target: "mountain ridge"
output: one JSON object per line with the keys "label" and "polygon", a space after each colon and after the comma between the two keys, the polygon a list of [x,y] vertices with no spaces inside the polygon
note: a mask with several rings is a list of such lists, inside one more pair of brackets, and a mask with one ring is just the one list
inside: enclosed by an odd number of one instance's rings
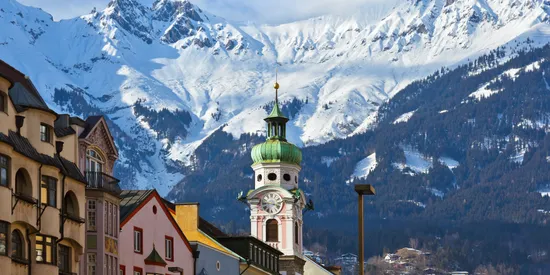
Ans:
{"label": "mountain ridge", "polygon": [[[8,32],[0,36],[0,56],[31,76],[48,103],[61,111],[76,112],[80,115],[105,113],[123,137],[116,142],[122,149],[121,174],[133,183],[130,187],[158,187],[164,195],[184,176],[181,171],[151,181],[146,178],[157,171],[177,171],[188,165],[195,149],[207,138],[220,128],[238,138],[242,133],[263,134],[264,105],[273,100],[272,82],[275,64],[280,63],[281,102],[297,100],[310,103],[299,108],[289,128],[289,139],[300,146],[310,146],[364,132],[375,125],[378,107],[415,79],[422,78],[444,66],[454,66],[489,50],[532,32],[541,33],[535,42],[543,45],[548,39],[548,4],[543,1],[444,1],[408,1],[393,9],[380,22],[368,23],[360,19],[325,16],[276,26],[235,24],[204,11],[187,1],[160,0],[156,1],[112,0],[105,9],[73,19],[56,22],[46,13],[10,0],[0,4],[0,23],[9,28]],[[150,112],[136,112],[137,103],[155,112],[184,113],[192,118],[185,121],[180,135],[163,136],[158,122],[151,126]],[[60,100],[62,96],[79,98],[80,102]],[[126,149],[122,143],[131,139],[135,141]],[[57,102],[73,103],[59,106]]]}

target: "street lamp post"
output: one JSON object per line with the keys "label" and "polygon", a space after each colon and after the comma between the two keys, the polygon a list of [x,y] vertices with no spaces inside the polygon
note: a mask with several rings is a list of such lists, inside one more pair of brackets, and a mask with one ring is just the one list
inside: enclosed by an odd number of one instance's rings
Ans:
{"label": "street lamp post", "polygon": [[360,275],[364,275],[364,220],[363,195],[375,195],[375,191],[374,187],[369,184],[356,184],[354,189],[358,194],[358,210],[359,236],[358,234],[359,242],[359,265]]}

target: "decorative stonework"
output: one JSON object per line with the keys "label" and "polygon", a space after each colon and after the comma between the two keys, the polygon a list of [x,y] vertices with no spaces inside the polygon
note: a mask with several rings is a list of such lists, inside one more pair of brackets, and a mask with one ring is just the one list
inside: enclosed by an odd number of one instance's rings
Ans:
{"label": "decorative stonework", "polygon": [[[97,147],[105,157],[105,164],[104,166],[105,170],[104,172],[108,174],[112,174],[114,164],[118,157],[116,149],[113,145],[113,140],[106,127],[104,121],[100,121],[96,127],[94,128],[92,132],[88,134],[87,138],[81,139],[79,149],[79,154],[81,158],[85,163],[86,159],[86,151],[91,147]],[[85,168],[85,165],[81,166]]]}

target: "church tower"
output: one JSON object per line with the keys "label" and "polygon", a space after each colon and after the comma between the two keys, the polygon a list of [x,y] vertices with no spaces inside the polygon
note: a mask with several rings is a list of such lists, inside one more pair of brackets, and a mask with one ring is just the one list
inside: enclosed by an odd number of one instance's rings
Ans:
{"label": "church tower", "polygon": [[302,154],[299,148],[293,144],[288,142],[286,138],[286,123],[290,120],[281,113],[278,103],[278,92],[279,84],[275,83],[276,96],[273,109],[265,120],[267,124],[267,140],[253,147],[251,155],[253,162],[255,189],[250,191],[246,197],[251,213],[251,235],[280,250],[284,254],[279,261],[281,273],[287,275],[304,274],[303,269],[304,264],[302,247],[302,230],[303,226],[302,211],[306,205],[303,191],[299,189],[298,183]]}

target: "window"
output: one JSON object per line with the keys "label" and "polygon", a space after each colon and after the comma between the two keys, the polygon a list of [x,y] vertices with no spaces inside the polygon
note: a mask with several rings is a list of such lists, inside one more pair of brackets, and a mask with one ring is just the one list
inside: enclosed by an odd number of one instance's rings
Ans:
{"label": "window", "polygon": [[105,257],[107,261],[106,260],[107,268],[107,273],[105,274],[111,274],[112,262],[112,257],[106,254]]}
{"label": "window", "polygon": [[65,205],[65,214],[66,214],[70,217],[76,218],[80,218],[78,206],[78,202],[75,194],[71,191],[70,191],[68,192],[67,192],[64,199]]}
{"label": "window", "polygon": [[143,240],[143,229],[136,227],[134,227],[134,252],[138,253],[143,254],[142,248]]}
{"label": "window", "polygon": [[299,229],[298,222],[295,222],[294,231],[294,239],[296,244],[299,244]]}
{"label": "window", "polygon": [[90,200],[88,201],[87,210],[87,217],[88,231],[96,231],[96,200]]}
{"label": "window", "polygon": [[266,241],[269,242],[278,242],[278,224],[277,220],[273,219],[271,219],[266,222]]}
{"label": "window", "polygon": [[107,217],[108,227],[107,234],[111,236],[112,236],[112,205],[111,203],[107,203],[107,205],[108,213],[106,213]]}
{"label": "window", "polygon": [[101,172],[103,171],[102,167],[104,162],[102,157],[101,156],[97,151],[90,149],[91,150],[87,150],[87,154],[86,171],[93,172]]}
{"label": "window", "polygon": [[171,261],[173,261],[174,244],[173,237],[165,236],[165,256],[166,260]]}
{"label": "window", "polygon": [[0,156],[0,185],[3,186],[9,186],[9,170],[10,172],[9,165],[9,160],[7,156],[1,155]]}
{"label": "window", "polygon": [[24,168],[20,168],[16,173],[15,178],[15,184],[16,182],[15,190],[16,194],[23,195],[28,198],[32,198],[32,184],[29,177],[28,173]]}
{"label": "window", "polygon": [[51,126],[45,124],[41,124],[40,127],[40,137],[41,141],[51,143]]}
{"label": "window", "polygon": [[55,264],[56,253],[55,244],[56,239],[51,237],[40,235],[36,235],[36,243],[35,247],[36,253],[36,262],[42,263]]}
{"label": "window", "polygon": [[88,253],[87,255],[88,259],[87,264],[88,268],[88,275],[96,275],[96,253]]}
{"label": "window", "polygon": [[113,227],[114,227],[113,231],[113,235],[114,237],[118,237],[118,230],[119,232],[118,223],[118,207],[114,206],[113,207]]}
{"label": "window", "polygon": [[284,174],[283,177],[284,180],[288,182],[289,181],[291,180],[291,176],[288,174]]}
{"label": "window", "polygon": [[104,204],[104,210],[103,214],[104,218],[104,227],[105,233],[108,233],[108,214],[107,216],[108,210],[108,202],[105,201]]}
{"label": "window", "polygon": [[5,93],[1,92],[0,93],[0,112],[7,112],[7,101]]}
{"label": "window", "polygon": [[216,267],[217,271],[220,271],[221,267],[220,263],[218,260],[216,263]]}
{"label": "window", "polygon": [[143,269],[138,267],[134,267],[133,275],[143,275]]}
{"label": "window", "polygon": [[7,248],[8,244],[7,238],[9,230],[9,223],[2,221],[0,221],[0,255],[1,255],[7,256],[8,246]]}
{"label": "window", "polygon": [[120,265],[119,271],[119,275],[126,275],[126,269],[124,265]]}
{"label": "window", "polygon": [[268,176],[268,180],[273,181],[277,179],[277,175],[274,173],[269,173]]}
{"label": "window", "polygon": [[24,259],[24,255],[23,250],[24,246],[23,245],[23,240],[21,232],[18,230],[13,230],[11,236],[11,257],[13,258],[20,259]]}
{"label": "window", "polygon": [[70,247],[62,245],[59,245],[58,259],[58,263],[59,271],[62,272],[70,273],[71,271],[71,265],[70,267],[71,258]]}
{"label": "window", "polygon": [[57,181],[55,178],[46,176],[42,176],[41,191],[41,203],[54,207],[56,207],[56,189]]}

